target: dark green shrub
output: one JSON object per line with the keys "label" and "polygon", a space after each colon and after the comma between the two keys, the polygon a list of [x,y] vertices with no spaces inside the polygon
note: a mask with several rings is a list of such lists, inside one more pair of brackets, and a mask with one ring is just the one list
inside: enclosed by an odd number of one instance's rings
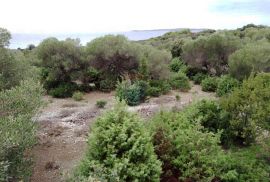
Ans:
{"label": "dark green shrub", "polygon": [[147,95],[155,97],[159,97],[162,93],[161,89],[158,87],[149,87],[149,89],[147,91]]}
{"label": "dark green shrub", "polygon": [[[128,105],[133,106],[138,105],[145,97],[145,95],[141,95],[145,92],[144,88],[141,88],[139,84],[135,83],[136,84],[131,84],[125,81],[121,82],[123,83],[118,83],[116,90],[116,95],[119,99],[120,101],[124,100]],[[144,86],[142,83],[141,86]]]}
{"label": "dark green shrub", "polygon": [[99,108],[104,108],[107,103],[107,101],[103,100],[99,100],[96,102],[96,106]]}
{"label": "dark green shrub", "polygon": [[265,128],[269,128],[270,124],[269,119],[270,107],[269,103],[270,97],[270,73],[261,73],[256,76],[252,75],[249,79],[244,81],[241,87],[237,88],[228,95],[221,100],[221,104],[222,108],[226,110],[230,114],[230,119],[229,126],[227,130],[230,135],[230,137],[233,141],[237,141],[243,144],[247,145],[253,143],[258,135],[260,134],[259,129],[261,127]]}
{"label": "dark green shrub", "polygon": [[160,89],[160,93],[162,93],[159,95],[164,94],[168,93],[171,89],[171,87],[169,83],[167,82],[169,81],[163,80],[150,80],[149,84],[151,87],[155,87]]}
{"label": "dark green shrub", "polygon": [[202,73],[198,73],[196,74],[190,78],[194,81],[195,84],[201,84],[202,80],[205,80],[203,79],[207,78],[207,74]]}
{"label": "dark green shrub", "polygon": [[139,181],[143,182],[154,181],[158,182],[161,171],[161,164],[158,160],[154,152],[154,148],[151,142],[151,138],[148,131],[145,128],[142,121],[134,114],[127,112],[125,108],[119,104],[116,108],[97,119],[92,129],[88,142],[88,148],[86,152],[86,155],[79,167],[75,175],[79,176],[90,177],[94,172],[100,179],[104,179],[110,181]]}
{"label": "dark green shrub", "polygon": [[114,89],[115,89],[116,85],[116,79],[108,79],[110,78],[103,80],[100,81],[98,86],[99,90],[103,91],[104,92],[108,92]]}
{"label": "dark green shrub", "polygon": [[147,95],[147,90],[149,89],[149,85],[148,82],[140,80],[134,83],[139,86],[140,90],[140,98],[142,101],[145,100],[145,99]]}
{"label": "dark green shrub", "polygon": [[77,85],[74,83],[61,83],[56,87],[54,88],[49,91],[49,95],[50,95],[57,98],[61,98],[72,97],[73,93],[77,90]]}
{"label": "dark green shrub", "polygon": [[223,76],[219,79],[217,88],[216,90],[217,96],[221,97],[222,96],[231,92],[235,88],[239,86],[239,81],[231,77],[226,75],[227,76]]}
{"label": "dark green shrub", "polygon": [[73,93],[72,97],[75,101],[79,101],[83,100],[83,93],[78,91],[77,91]]}
{"label": "dark green shrub", "polygon": [[182,91],[187,91],[191,88],[188,77],[183,73],[181,72],[177,72],[179,73],[175,73],[172,77],[170,81],[170,86],[171,84],[172,88],[176,89],[180,89]]}
{"label": "dark green shrub", "polygon": [[208,77],[201,81],[202,90],[208,92],[215,92],[217,88],[218,83],[218,79],[215,77]]}

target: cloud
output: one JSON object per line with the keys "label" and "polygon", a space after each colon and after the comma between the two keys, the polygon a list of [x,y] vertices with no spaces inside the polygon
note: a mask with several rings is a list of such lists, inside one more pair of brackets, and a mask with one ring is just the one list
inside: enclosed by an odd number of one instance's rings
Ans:
{"label": "cloud", "polygon": [[205,0],[201,1],[195,0],[23,0],[9,0],[1,2],[0,21],[0,26],[7,28],[12,32],[27,33],[70,33],[74,32],[78,33],[89,32],[103,32],[122,31],[144,29],[177,28],[235,28],[248,23],[254,23],[258,24],[263,23],[269,24],[269,14],[267,11],[269,4],[262,6],[268,1],[264,0],[259,2],[250,0],[246,1]]}

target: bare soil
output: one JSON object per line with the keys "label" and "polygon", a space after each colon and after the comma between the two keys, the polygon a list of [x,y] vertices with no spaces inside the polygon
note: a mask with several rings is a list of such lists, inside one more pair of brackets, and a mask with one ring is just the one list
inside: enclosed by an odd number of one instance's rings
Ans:
{"label": "bare soil", "polygon": [[[38,137],[38,144],[33,148],[34,163],[35,161],[33,172],[31,179],[32,182],[62,182],[82,158],[87,144],[87,136],[89,131],[89,127],[101,113],[113,107],[115,103],[114,93],[91,92],[85,95],[83,101],[77,102],[71,99],[54,99],[50,97],[43,98],[48,101],[48,105],[43,109],[37,120],[39,126],[37,135]],[[174,108],[180,109],[193,102],[205,98],[214,98],[214,93],[201,92],[201,87],[197,85],[193,85],[191,90],[187,92],[172,91],[169,93],[156,98],[151,98],[145,103],[143,103],[138,106],[127,108],[132,112],[136,112],[147,120],[155,113],[161,110],[166,110]],[[97,100],[104,100],[108,102],[104,109],[100,109],[95,106]],[[180,100],[176,101],[176,95],[180,95]]]}

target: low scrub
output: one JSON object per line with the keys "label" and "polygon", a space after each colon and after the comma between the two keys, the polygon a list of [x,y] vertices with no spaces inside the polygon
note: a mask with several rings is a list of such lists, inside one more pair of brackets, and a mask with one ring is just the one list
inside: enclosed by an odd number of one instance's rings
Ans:
{"label": "low scrub", "polygon": [[72,97],[75,101],[79,101],[83,100],[83,93],[78,91],[76,92],[74,92],[72,96]]}
{"label": "low scrub", "polygon": [[185,91],[185,92],[189,90],[191,88],[188,77],[183,73],[181,72],[177,72],[179,73],[175,73],[172,77],[170,81],[170,84],[173,89],[180,89],[181,91]]}
{"label": "low scrub", "polygon": [[65,82],[61,83],[54,88],[50,89],[49,91],[49,95],[50,95],[57,98],[63,98],[72,97],[73,93],[77,90],[77,85],[74,83],[63,83]]}
{"label": "low scrub", "polygon": [[208,77],[201,81],[202,90],[208,92],[215,92],[217,88],[218,84],[218,78],[214,77]]}
{"label": "low scrub", "polygon": [[237,87],[238,87],[240,83],[239,82],[239,81],[231,77],[226,75],[227,76],[223,76],[219,79],[216,91],[217,95],[218,96],[220,97],[227,94],[231,92]]}
{"label": "low scrub", "polygon": [[96,106],[99,108],[104,108],[107,103],[107,101],[103,100],[99,100],[96,102]]}

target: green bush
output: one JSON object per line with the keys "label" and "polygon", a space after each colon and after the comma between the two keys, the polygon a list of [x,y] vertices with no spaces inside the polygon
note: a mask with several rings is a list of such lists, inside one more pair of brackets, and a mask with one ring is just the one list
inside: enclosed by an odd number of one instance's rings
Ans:
{"label": "green bush", "polygon": [[225,155],[220,146],[219,145],[219,141],[220,135],[210,132],[202,131],[201,127],[198,123],[190,121],[188,117],[184,113],[186,112],[179,113],[167,112],[162,112],[153,118],[151,129],[153,133],[152,135],[156,153],[163,164],[163,173],[161,179],[165,181],[173,177],[182,181],[210,181],[215,179],[215,177],[220,176],[222,172],[219,166],[220,161]]}
{"label": "green bush", "polygon": [[138,84],[137,83],[131,84],[125,81],[121,82],[123,83],[118,83],[116,90],[116,96],[120,99],[118,100],[122,101],[124,100],[128,105],[133,106],[138,105],[145,97],[145,95],[141,95],[145,92],[144,88],[143,88]]}
{"label": "green bush", "polygon": [[218,83],[218,79],[215,77],[208,77],[201,81],[202,90],[208,92],[215,92],[217,88]]}
{"label": "green bush", "polygon": [[249,77],[252,71],[253,72],[269,72],[270,70],[270,61],[269,57],[270,47],[270,43],[262,42],[256,42],[256,43],[248,45],[241,49],[237,51],[229,57],[229,73],[235,78],[239,80],[243,80]]}
{"label": "green bush", "polygon": [[87,177],[92,175],[93,173],[99,176],[98,178],[110,181],[139,181],[143,182],[154,181],[159,181],[161,170],[161,164],[158,160],[154,152],[154,148],[151,142],[151,138],[148,131],[145,128],[142,121],[134,114],[127,112],[123,105],[118,105],[118,106],[101,117],[98,118],[92,129],[88,142],[88,148],[86,152],[86,155],[79,167],[75,175]]}
{"label": "green bush", "polygon": [[108,92],[114,89],[115,89],[116,85],[116,79],[111,79],[107,78],[109,79],[101,80],[99,83],[99,87],[98,85],[99,90],[100,90],[104,92]]}
{"label": "green bush", "polygon": [[188,68],[187,67],[179,58],[175,58],[173,59],[172,59],[169,66],[171,71],[173,72],[177,72],[176,73],[180,71],[184,73],[186,73]]}
{"label": "green bush", "polygon": [[78,89],[76,84],[75,83],[71,83],[67,82],[68,83],[60,83],[57,87],[53,88],[50,90],[49,91],[49,95],[50,95],[57,98],[61,98],[72,97],[73,93]]}
{"label": "green bush", "polygon": [[239,84],[238,80],[235,79],[231,77],[226,75],[227,76],[223,76],[219,79],[217,88],[216,90],[217,96],[221,97],[222,96],[229,93],[234,89],[239,86]]}
{"label": "green bush", "polygon": [[198,73],[191,77],[191,78],[194,82],[196,84],[201,84],[202,80],[203,80],[208,77],[207,76],[207,75],[203,73]]}
{"label": "green bush", "polygon": [[103,100],[99,100],[96,102],[96,106],[99,108],[104,108],[107,103],[107,101]]}
{"label": "green bush", "polygon": [[164,94],[168,93],[171,89],[171,87],[169,83],[167,82],[169,81],[163,80],[150,80],[149,84],[151,87],[155,87],[160,89],[160,93],[162,93],[159,95]]}
{"label": "green bush", "polygon": [[83,100],[83,93],[78,91],[77,91],[73,93],[72,97],[75,101],[79,101]]}
{"label": "green bush", "polygon": [[269,117],[270,109],[269,101],[270,99],[270,73],[261,73],[256,76],[251,75],[249,79],[244,81],[241,87],[237,88],[226,97],[222,98],[221,102],[221,106],[230,114],[230,119],[229,126],[227,130],[233,140],[233,141],[237,141],[247,145],[253,143],[259,133],[259,127],[268,128],[270,127]]}
{"label": "green bush", "polygon": [[158,87],[150,87],[147,91],[147,95],[155,97],[159,97],[162,93],[161,89]]}
{"label": "green bush", "polygon": [[0,181],[28,181],[31,173],[31,160],[27,157],[25,155],[26,150],[30,149],[36,142],[36,137],[35,133],[36,129],[35,124],[33,121],[33,117],[38,110],[42,103],[42,98],[43,90],[41,85],[32,80],[30,80],[21,82],[19,86],[13,87],[12,89],[0,92]]}
{"label": "green bush", "polygon": [[176,89],[180,89],[182,91],[187,91],[191,88],[188,77],[183,73],[181,72],[177,72],[179,73],[175,73],[172,77],[170,81],[170,86],[171,84],[172,88]]}

